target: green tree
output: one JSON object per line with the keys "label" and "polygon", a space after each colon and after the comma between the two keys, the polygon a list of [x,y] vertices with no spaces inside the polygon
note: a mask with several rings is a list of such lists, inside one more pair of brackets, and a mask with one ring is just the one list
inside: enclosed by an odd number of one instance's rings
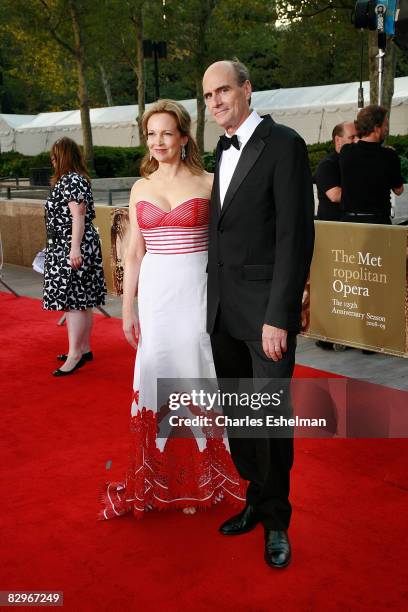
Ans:
{"label": "green tree", "polygon": [[[91,171],[93,170],[93,157],[92,136],[89,113],[89,103],[86,73],[85,47],[83,33],[85,20],[92,18],[92,8],[89,0],[33,0],[29,3],[19,0],[12,2],[5,0],[9,12],[7,16],[8,32],[20,54],[29,49],[30,58],[28,62],[35,66],[41,61],[47,65],[39,71],[45,79],[51,79],[50,91],[54,93],[58,86],[67,88],[67,83],[62,81],[64,76],[64,69],[60,70],[56,57],[61,59],[61,65],[75,66],[76,70],[77,93],[80,110],[84,144],[84,154]],[[16,60],[13,69],[9,72],[17,74],[21,68]],[[32,80],[32,86],[36,87],[36,81]]]}
{"label": "green tree", "polygon": [[3,110],[12,113],[35,113],[47,110],[52,111],[72,107],[75,103],[75,84],[76,80],[74,64],[52,37],[35,22],[30,19],[30,11],[23,11],[18,1],[4,0],[0,3],[0,21],[3,25],[0,29],[0,62],[3,79],[2,93],[1,97]]}
{"label": "green tree", "polygon": [[205,70],[211,62],[236,56],[251,66],[253,62],[255,66],[255,81],[262,81],[262,86],[270,88],[273,80],[265,76],[267,72],[271,73],[271,61],[275,54],[275,2],[255,0],[189,0],[185,2],[172,2],[166,10],[167,35],[171,68],[167,70],[167,78],[174,83],[175,79],[171,74],[177,74],[178,78],[197,100],[197,127],[196,138],[200,150],[204,150],[204,133],[205,107],[202,90],[202,77]]}
{"label": "green tree", "polygon": [[[43,27],[48,27],[50,33],[55,40],[68,54],[72,56],[76,64],[78,80],[78,99],[79,103],[83,138],[84,155],[89,168],[93,173],[94,167],[94,161],[91,124],[90,119],[90,107],[88,93],[88,87],[85,66],[85,49],[83,31],[83,21],[85,12],[87,7],[85,1],[82,5],[80,0],[68,0],[66,3],[60,0],[39,0],[44,10],[42,21]],[[63,24],[64,16],[67,8],[70,20],[71,32],[67,28],[64,32]],[[44,24],[44,16],[46,20]]]}
{"label": "green tree", "polygon": [[[138,104],[139,113],[137,118],[139,129],[140,143],[144,141],[141,120],[145,108],[146,94],[146,64],[143,52],[143,39],[162,40],[163,20],[163,5],[161,0],[102,0],[97,9],[93,27],[89,34],[91,45],[90,57],[93,57],[94,75],[96,66],[101,77],[106,97],[109,101],[109,92],[118,91],[115,103],[124,103],[130,100],[123,100],[123,92],[121,86],[125,80],[127,93],[133,91],[132,100]],[[107,32],[114,32],[115,36],[107,36]],[[100,69],[103,61],[103,70]]]}
{"label": "green tree", "polygon": [[[139,111],[138,119],[140,143],[144,141],[141,125],[141,120],[145,107],[145,84],[143,46],[144,24],[144,10],[147,0],[104,0],[99,7],[97,23],[90,34],[92,42],[92,56],[100,74],[108,104],[112,97],[110,82],[105,69],[107,63],[110,67],[110,73],[114,82],[118,65],[126,66],[126,72],[132,74],[133,99],[138,105]],[[106,35],[108,31],[116,33],[113,37]]]}
{"label": "green tree", "polygon": [[[322,84],[358,80],[360,59],[358,38],[359,34],[353,26],[350,19],[355,7],[355,0],[300,0],[291,4],[283,0],[278,0],[277,7],[279,17],[284,24],[280,52],[281,70],[279,75],[284,82],[284,73],[293,67],[289,78],[290,86],[299,85]],[[363,78],[370,80],[370,103],[378,103],[378,46],[377,33],[364,31],[364,37],[367,42],[363,70]],[[383,105],[390,109],[394,88],[394,78],[397,67],[397,61],[403,62],[403,57],[396,53],[396,48],[391,38],[387,36],[387,52],[385,57],[383,93]],[[291,45],[291,39],[296,41],[296,45]],[[295,63],[295,55],[299,57]]]}
{"label": "green tree", "polygon": [[[276,74],[283,87],[294,87],[336,83],[358,80],[360,63],[360,41],[359,34],[351,24],[351,2],[316,2],[312,0],[303,0],[292,5],[288,5],[280,0],[278,4],[278,13],[282,21],[278,43],[279,65]],[[368,77],[368,67],[366,63],[364,75]]]}

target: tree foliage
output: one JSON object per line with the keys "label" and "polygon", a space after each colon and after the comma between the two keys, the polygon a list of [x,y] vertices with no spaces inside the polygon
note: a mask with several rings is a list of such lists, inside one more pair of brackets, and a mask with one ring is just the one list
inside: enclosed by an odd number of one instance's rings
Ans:
{"label": "tree foliage", "polygon": [[[280,58],[285,58],[279,74],[280,80],[286,85],[311,85],[357,81],[360,77],[360,49],[359,36],[363,43],[363,80],[370,79],[369,99],[371,103],[378,103],[378,41],[376,32],[363,31],[362,35],[355,30],[352,20],[356,0],[298,0],[291,3],[284,0],[278,0],[277,5],[278,15],[284,25],[284,33],[281,40],[283,47],[279,53]],[[383,94],[383,104],[390,109],[394,88],[394,76],[406,76],[408,66],[407,53],[399,50],[388,35],[385,60]],[[284,71],[289,62],[293,68],[288,79],[284,80]],[[289,39],[296,40],[296,45],[291,45]],[[294,60],[298,54],[298,63]]]}
{"label": "tree foliage", "polygon": [[[279,65],[277,72],[278,79],[284,87],[295,87],[355,81],[359,79],[360,61],[360,35],[351,23],[351,8],[354,3],[346,2],[316,2],[312,0],[304,0],[292,6],[284,2],[279,2],[278,13],[283,23],[278,45]],[[367,53],[364,65],[364,78],[368,77]]]}
{"label": "tree foliage", "polygon": [[17,0],[12,2],[4,1],[0,3],[0,21],[3,25],[0,29],[0,67],[3,77],[3,83],[0,100],[2,112],[20,113],[32,113],[59,110],[65,107],[71,107],[76,104],[75,73],[75,66],[71,57],[67,57],[65,53],[40,25],[31,12],[31,6]]}
{"label": "tree foliage", "polygon": [[[155,97],[153,60],[138,57],[141,39],[167,41],[168,56],[166,60],[159,60],[160,96],[181,99],[198,97],[199,142],[202,135],[204,108],[201,92],[201,77],[208,64],[217,59],[237,57],[250,67],[254,90],[348,82],[359,78],[360,52],[359,34],[351,23],[351,14],[355,4],[354,0],[160,0],[75,0],[81,25],[85,52],[84,67],[90,107],[154,101]],[[77,69],[75,58],[66,46],[59,44],[51,31],[52,27],[69,47],[75,43],[66,0],[1,0],[0,8],[0,111],[12,113],[34,113],[75,108],[77,104]],[[408,71],[407,54],[397,51],[396,74],[403,77]],[[369,76],[367,47],[368,33],[364,32],[364,79]],[[48,16],[44,4],[50,8]]]}

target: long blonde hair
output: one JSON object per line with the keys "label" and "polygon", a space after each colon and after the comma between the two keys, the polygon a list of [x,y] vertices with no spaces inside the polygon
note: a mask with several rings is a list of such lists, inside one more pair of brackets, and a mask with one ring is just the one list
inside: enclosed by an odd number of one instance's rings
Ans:
{"label": "long blonde hair", "polygon": [[[144,112],[142,119],[142,127],[144,136],[147,141],[147,128],[148,122],[151,116],[158,113],[167,113],[171,115],[175,118],[179,132],[183,136],[187,136],[188,140],[185,146],[185,158],[183,162],[190,170],[194,174],[198,175],[202,174],[204,170],[200,154],[196,143],[191,134],[191,117],[185,108],[176,101],[168,99],[163,99],[157,101]],[[159,163],[155,158],[150,159],[149,151],[147,151],[140,165],[140,173],[142,177],[146,178],[158,169]]]}

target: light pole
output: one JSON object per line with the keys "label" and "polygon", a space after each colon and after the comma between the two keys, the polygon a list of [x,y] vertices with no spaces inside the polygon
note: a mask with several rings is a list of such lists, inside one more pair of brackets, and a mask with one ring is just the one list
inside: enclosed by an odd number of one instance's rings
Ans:
{"label": "light pole", "polygon": [[154,69],[155,91],[156,99],[159,99],[160,95],[159,70],[158,69],[158,59],[167,59],[167,45],[165,41],[160,41],[158,42],[150,40],[143,40],[143,52],[145,58],[154,58]]}

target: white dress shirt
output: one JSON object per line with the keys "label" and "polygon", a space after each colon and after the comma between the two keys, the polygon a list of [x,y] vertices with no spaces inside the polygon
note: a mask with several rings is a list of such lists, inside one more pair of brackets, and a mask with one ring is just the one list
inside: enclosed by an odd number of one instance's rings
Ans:
{"label": "white dress shirt", "polygon": [[[221,156],[219,174],[220,196],[221,208],[231,180],[234,173],[243,149],[251,137],[256,128],[263,119],[254,111],[253,111],[240,126],[235,133],[237,135],[240,146],[239,150],[232,145],[229,149],[223,151]],[[226,133],[225,136],[230,138],[231,136]]]}

